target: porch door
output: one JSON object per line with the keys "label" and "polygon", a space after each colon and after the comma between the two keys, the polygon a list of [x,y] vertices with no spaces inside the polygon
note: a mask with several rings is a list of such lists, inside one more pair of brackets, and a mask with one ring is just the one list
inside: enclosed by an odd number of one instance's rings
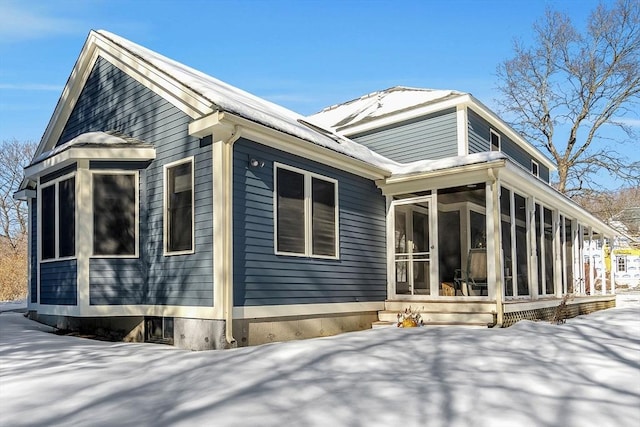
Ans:
{"label": "porch door", "polygon": [[430,295],[431,264],[430,260],[431,250],[429,210],[430,201],[420,203],[420,206],[412,205],[401,205],[395,206],[395,228],[394,232],[395,238],[395,294],[400,295]]}

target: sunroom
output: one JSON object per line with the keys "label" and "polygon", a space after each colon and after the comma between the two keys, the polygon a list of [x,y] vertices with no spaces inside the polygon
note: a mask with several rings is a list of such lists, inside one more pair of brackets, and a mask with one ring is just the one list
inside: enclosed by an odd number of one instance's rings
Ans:
{"label": "sunroom", "polygon": [[613,287],[607,274],[598,276],[590,258],[598,254],[583,251],[596,241],[603,248],[617,233],[503,154],[492,152],[435,161],[421,171],[395,175],[379,184],[388,201],[388,293],[387,310],[397,310],[407,306],[424,307],[426,311],[451,311],[460,314],[455,321],[465,323],[466,313],[491,310],[493,324],[509,324],[519,319],[546,317],[564,295],[571,294],[570,304],[580,313],[584,304],[599,303],[597,310],[614,304]]}

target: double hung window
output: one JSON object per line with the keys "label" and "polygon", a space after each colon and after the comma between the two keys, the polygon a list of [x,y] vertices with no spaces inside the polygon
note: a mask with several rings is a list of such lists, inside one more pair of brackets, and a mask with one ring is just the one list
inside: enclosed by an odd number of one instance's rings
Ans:
{"label": "double hung window", "polygon": [[492,129],[490,131],[490,150],[493,151],[500,151],[501,149],[501,138],[500,134],[499,134]]}
{"label": "double hung window", "polygon": [[338,258],[338,189],[336,180],[298,169],[282,165],[276,164],[275,171],[275,249],[277,254],[332,258]]}
{"label": "double hung window", "polygon": [[192,158],[165,166],[165,225],[164,236],[166,254],[192,253],[194,249],[194,190],[193,158]]}
{"label": "double hung window", "polygon": [[42,205],[41,212],[41,256],[42,260],[75,257],[75,207],[76,203],[75,190],[75,177],[67,177],[42,187],[41,194]]}

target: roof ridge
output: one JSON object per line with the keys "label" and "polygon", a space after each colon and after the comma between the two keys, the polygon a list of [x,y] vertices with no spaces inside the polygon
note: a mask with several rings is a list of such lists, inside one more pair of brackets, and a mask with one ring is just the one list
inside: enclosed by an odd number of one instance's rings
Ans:
{"label": "roof ridge", "polygon": [[455,90],[449,89],[444,89],[424,88],[400,85],[396,85],[385,89],[372,92],[363,95],[357,98],[352,99],[341,103],[334,104],[324,108],[317,112],[310,115],[311,116],[333,110],[339,107],[343,106],[359,101],[368,99],[373,97],[382,95],[394,92],[403,91],[430,92],[436,92],[441,91],[446,92],[457,93],[461,94],[464,93]]}

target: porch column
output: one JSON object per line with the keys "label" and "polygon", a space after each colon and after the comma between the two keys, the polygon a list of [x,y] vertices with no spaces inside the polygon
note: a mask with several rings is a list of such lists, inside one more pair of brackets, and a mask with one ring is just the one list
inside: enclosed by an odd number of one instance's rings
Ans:
{"label": "porch column", "polygon": [[488,295],[494,294],[496,302],[497,324],[500,325],[503,323],[503,275],[501,251],[500,214],[500,206],[499,195],[500,189],[497,177],[493,169],[489,169],[489,176],[491,180],[487,182],[485,186],[486,192],[486,208],[487,246],[487,257]]}
{"label": "porch column", "polygon": [[77,304],[79,312],[82,314],[86,313],[90,308],[90,291],[89,287],[90,275],[90,256],[93,252],[92,243],[93,230],[92,181],[92,177],[88,160],[84,159],[77,162],[77,168],[75,189],[76,193],[76,224],[75,236],[77,259]]}
{"label": "porch column", "polygon": [[607,295],[607,273],[605,253],[605,247],[604,236],[602,233],[600,236],[600,245],[601,249],[600,254],[600,258],[602,261],[602,278],[601,291],[602,295]]}
{"label": "porch column", "polygon": [[589,295],[594,295],[595,287],[595,272],[594,259],[593,236],[593,230],[590,226],[589,229],[589,273],[588,271],[589,277]]}
{"label": "porch column", "polygon": [[393,200],[392,196],[386,195],[386,219],[387,241],[386,245],[387,261],[387,292],[386,299],[390,299],[390,296],[395,294],[395,276],[396,272],[395,263],[395,213],[391,206]]}
{"label": "porch column", "polygon": [[528,266],[529,274],[529,288],[531,299],[536,301],[538,298],[538,283],[539,279],[538,274],[538,263],[536,233],[539,233],[535,226],[535,206],[536,202],[534,197],[528,197],[526,200],[527,222],[526,226],[527,230],[527,239],[529,258]]}
{"label": "porch column", "polygon": [[573,279],[574,277],[573,290],[574,294],[583,294],[584,278],[584,271],[582,257],[582,227],[576,220],[572,220],[573,248]]}
{"label": "porch column", "polygon": [[563,251],[561,239],[563,227],[561,226],[560,215],[559,211],[555,210],[552,211],[553,243],[554,276],[554,288],[556,297],[561,298],[563,293],[562,280],[563,275],[562,260]]}

